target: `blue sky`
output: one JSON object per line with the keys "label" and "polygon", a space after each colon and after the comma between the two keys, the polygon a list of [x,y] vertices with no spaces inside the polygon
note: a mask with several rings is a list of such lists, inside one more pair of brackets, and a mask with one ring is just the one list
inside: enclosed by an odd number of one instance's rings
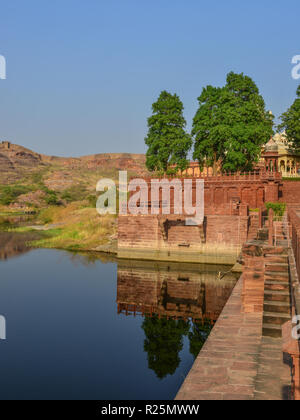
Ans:
{"label": "blue sky", "polygon": [[197,107],[197,98],[206,84],[223,85],[229,71],[244,72],[256,81],[269,109],[278,117],[292,103],[299,83],[291,78],[292,56],[300,54],[299,18],[300,14],[300,0],[254,0],[250,1],[224,0],[207,1],[192,0],[0,0],[0,53],[7,59],[7,80],[0,80],[0,137],[42,153],[66,156],[77,156],[95,153],[116,152],[145,153],[144,139],[147,129],[147,118],[151,113],[151,104],[163,89],[178,93],[182,100],[189,129]]}

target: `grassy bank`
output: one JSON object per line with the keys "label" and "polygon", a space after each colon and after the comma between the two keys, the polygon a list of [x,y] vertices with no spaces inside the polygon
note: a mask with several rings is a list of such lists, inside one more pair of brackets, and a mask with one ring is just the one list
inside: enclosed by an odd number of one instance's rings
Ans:
{"label": "grassy bank", "polygon": [[[94,207],[88,207],[88,202],[77,202],[62,206],[52,206],[41,210],[36,217],[32,226],[12,227],[9,231],[24,232],[39,229],[42,234],[42,238],[30,244],[35,247],[63,249],[74,251],[87,251],[94,250],[102,246],[110,246],[114,241],[117,230],[117,220],[115,216],[110,215],[100,216]],[[6,215],[15,215],[15,212],[10,213],[6,209]]]}
{"label": "grassy bank", "polygon": [[79,202],[70,204],[65,207],[51,207],[40,212],[37,221],[46,226],[55,227],[45,232],[46,237],[32,244],[37,247],[87,251],[95,249],[102,245],[106,245],[112,242],[117,231],[116,217],[111,215],[101,216],[97,213],[95,208],[84,207],[84,203]]}

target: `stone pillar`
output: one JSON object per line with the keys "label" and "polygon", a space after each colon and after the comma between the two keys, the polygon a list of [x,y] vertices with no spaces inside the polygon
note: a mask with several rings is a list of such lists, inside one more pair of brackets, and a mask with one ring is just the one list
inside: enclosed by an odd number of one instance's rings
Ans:
{"label": "stone pillar", "polygon": [[242,309],[244,313],[263,313],[264,297],[264,276],[265,266],[262,246],[248,243],[243,246],[242,252],[244,269],[243,270],[243,284],[242,303],[243,301]]}
{"label": "stone pillar", "polygon": [[273,246],[274,227],[274,213],[273,209],[270,209],[269,212],[268,222],[269,228],[269,239],[268,241],[270,246]]}
{"label": "stone pillar", "polygon": [[260,230],[263,226],[263,220],[262,209],[260,206],[259,211],[259,228]]}

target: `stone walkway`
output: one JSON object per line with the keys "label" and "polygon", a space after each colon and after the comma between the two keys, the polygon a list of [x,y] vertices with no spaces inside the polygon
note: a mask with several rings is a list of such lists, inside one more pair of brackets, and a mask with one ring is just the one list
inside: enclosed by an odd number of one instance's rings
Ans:
{"label": "stone walkway", "polygon": [[262,337],[262,314],[241,314],[243,281],[241,277],[214,328],[193,366],[175,400],[240,400],[269,399],[273,400],[290,399],[291,379],[291,368],[285,363],[289,361],[283,361],[282,339],[277,339]]}

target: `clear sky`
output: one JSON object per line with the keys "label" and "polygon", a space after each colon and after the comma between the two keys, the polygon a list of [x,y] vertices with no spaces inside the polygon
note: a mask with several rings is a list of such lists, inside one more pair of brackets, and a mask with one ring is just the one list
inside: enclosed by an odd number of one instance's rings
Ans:
{"label": "clear sky", "polygon": [[0,0],[0,54],[7,59],[7,80],[0,80],[0,137],[42,153],[66,156],[76,156],[95,153],[114,152],[145,153],[144,139],[147,129],[147,118],[151,113],[151,104],[163,89],[176,93],[182,98],[189,129],[197,106],[197,98],[206,84],[223,85],[228,71],[244,72],[256,81],[269,109],[278,117],[293,102],[299,82],[291,78],[292,56],[300,54],[300,35],[299,28],[300,0],[210,0],[5,0]]}

